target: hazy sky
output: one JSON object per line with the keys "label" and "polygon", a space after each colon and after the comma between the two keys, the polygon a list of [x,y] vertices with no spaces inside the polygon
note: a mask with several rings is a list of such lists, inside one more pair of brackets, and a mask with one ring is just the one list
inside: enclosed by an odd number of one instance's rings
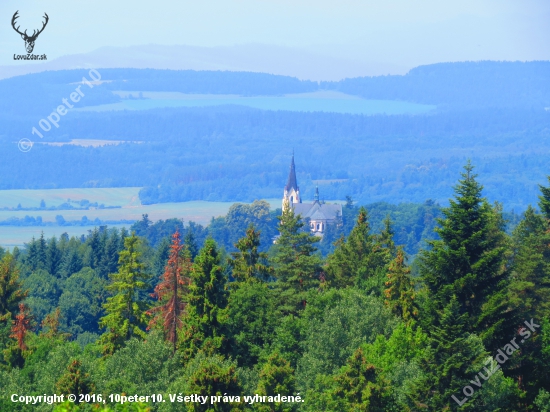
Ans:
{"label": "hazy sky", "polygon": [[24,53],[23,41],[13,30],[10,23],[13,13],[19,9],[21,28],[40,28],[42,13],[47,12],[50,18],[49,25],[37,40],[35,54],[47,53],[49,60],[63,55],[89,52],[103,46],[122,46],[152,44],[206,46],[226,46],[256,43],[303,49],[317,54],[366,62],[380,63],[397,71],[423,64],[446,61],[483,60],[550,60],[550,0],[337,0],[178,0],[135,1],[121,0],[1,0],[0,5],[0,64],[14,64],[13,53]]}

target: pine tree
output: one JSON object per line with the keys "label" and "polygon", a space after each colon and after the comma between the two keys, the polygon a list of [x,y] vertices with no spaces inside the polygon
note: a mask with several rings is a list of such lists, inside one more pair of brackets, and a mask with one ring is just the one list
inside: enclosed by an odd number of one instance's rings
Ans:
{"label": "pine tree", "polygon": [[232,276],[236,279],[237,283],[243,282],[266,281],[273,275],[273,269],[267,266],[267,253],[259,252],[260,240],[260,232],[254,230],[254,226],[250,225],[246,232],[246,236],[240,239],[235,245],[239,252],[232,253],[233,259],[229,262],[232,268]]}
{"label": "pine tree", "polygon": [[[367,210],[361,206],[356,223],[347,239],[341,239],[337,244],[334,253],[327,258],[327,279],[330,286],[340,288],[351,286],[364,287],[368,279],[372,277],[389,263],[391,254],[385,250],[374,235],[370,233]],[[394,244],[387,238],[392,235],[390,231],[384,236],[384,240],[389,246]]]}
{"label": "pine tree", "polygon": [[141,240],[134,234],[125,239],[125,249],[120,253],[118,273],[110,274],[111,284],[106,288],[113,294],[103,306],[107,314],[100,319],[100,327],[108,329],[99,340],[104,355],[110,355],[123,346],[125,341],[134,336],[144,338],[146,335],[144,330],[147,325],[147,303],[139,299],[139,290],[147,290],[150,286],[147,282],[149,275],[145,272],[145,268],[139,248]]}
{"label": "pine tree", "polygon": [[393,313],[400,317],[408,324],[417,319],[418,311],[415,300],[415,295],[414,284],[410,275],[410,268],[406,266],[404,261],[405,257],[404,252],[402,248],[398,248],[397,255],[394,260],[390,263],[387,276],[389,280],[385,283],[388,288],[384,291],[386,299],[385,304],[391,309]]}
{"label": "pine tree", "polygon": [[287,207],[279,217],[280,223],[278,228],[280,235],[277,239],[273,260],[277,281],[276,286],[279,292],[282,312],[293,313],[304,308],[306,304],[306,295],[307,291],[318,286],[321,269],[321,258],[315,253],[317,249],[314,245],[319,242],[319,238],[314,236],[307,230],[302,230],[305,224],[299,217],[294,214],[292,208]]}
{"label": "pine tree", "polygon": [[[476,175],[472,174],[473,166],[468,162],[459,184],[455,188],[455,198],[450,200],[450,207],[443,210],[444,219],[439,219],[440,228],[435,229],[441,239],[428,242],[432,249],[421,252],[420,263],[420,270],[429,293],[426,310],[426,325],[436,323],[439,315],[447,305],[453,295],[457,298],[460,314],[466,314],[466,329],[471,332],[478,332],[485,335],[484,340],[490,343],[494,338],[487,330],[491,324],[502,312],[496,313],[483,312],[485,304],[490,301],[492,296],[499,293],[505,286],[503,282],[506,274],[504,264],[506,249],[506,236],[503,230],[503,221],[499,210],[493,209],[481,195],[482,187],[475,179]],[[503,308],[494,307],[498,312]]]}
{"label": "pine tree", "polygon": [[191,260],[188,253],[183,254],[184,246],[180,242],[180,236],[178,231],[172,237],[169,257],[164,274],[163,279],[156,287],[152,296],[158,299],[161,303],[160,305],[150,309],[148,313],[154,316],[150,323],[150,327],[155,324],[161,322],[165,333],[166,340],[172,343],[174,352],[176,351],[176,347],[178,336],[178,332],[182,327],[182,322],[181,318],[185,309],[184,296],[190,282],[189,275],[191,271]]}
{"label": "pine tree", "polygon": [[213,239],[207,239],[203,247],[195,259],[191,272],[191,283],[189,287],[187,313],[184,319],[184,326],[182,334],[182,346],[184,357],[189,359],[201,349],[208,353],[214,352],[221,348],[224,340],[223,330],[225,321],[224,310],[227,305],[228,294],[225,289],[226,279],[216,243]]}

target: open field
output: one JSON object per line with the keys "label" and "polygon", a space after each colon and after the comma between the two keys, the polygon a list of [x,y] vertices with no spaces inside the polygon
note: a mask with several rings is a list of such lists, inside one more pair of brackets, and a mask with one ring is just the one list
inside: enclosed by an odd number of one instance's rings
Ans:
{"label": "open field", "polygon": [[394,115],[399,114],[420,114],[429,112],[435,109],[435,105],[420,104],[393,100],[380,100],[366,99],[334,91],[320,91],[309,93],[290,94],[279,96],[253,96],[198,94],[187,94],[176,92],[159,92],[135,91],[131,92],[115,91],[114,93],[124,98],[132,97],[121,102],[85,107],[71,110],[78,111],[145,110],[159,108],[190,107],[203,107],[225,105],[240,105],[263,110],[280,110],[302,112],[326,112],[373,115],[378,114]]}
{"label": "open field", "polygon": [[[43,198],[47,206],[57,206],[65,202],[69,199],[78,201],[86,199],[93,203],[94,202],[102,203],[108,206],[135,206],[140,205],[138,194],[140,189],[139,187],[123,187],[119,188],[85,188],[63,189],[20,190],[0,190],[0,207],[16,207],[19,203],[23,207],[38,207]],[[0,218],[1,221],[6,218]]]}
{"label": "open field", "polygon": [[[16,207],[18,203],[25,207],[38,207],[41,199],[45,201],[47,206],[56,206],[70,199],[75,200],[87,199],[91,202],[96,202],[111,206],[121,206],[121,208],[113,209],[67,210],[38,210],[34,211],[0,210],[0,221],[8,219],[12,217],[23,218],[27,215],[35,217],[41,215],[43,222],[55,222],[56,215],[62,215],[66,221],[79,220],[84,216],[91,220],[98,218],[103,221],[112,220],[140,220],[143,214],[148,214],[150,220],[155,221],[162,219],[177,218],[187,222],[192,221],[205,225],[214,217],[224,216],[234,202],[216,202],[196,201],[176,203],[167,203],[151,205],[141,205],[138,194],[140,188],[89,188],[67,189],[31,190],[0,190],[0,207]],[[0,226],[0,246],[7,247],[19,246],[44,232],[45,237],[58,236],[66,231],[70,236],[85,234],[94,226]],[[280,207],[280,199],[266,199],[275,208]],[[121,227],[130,225],[113,225]]]}

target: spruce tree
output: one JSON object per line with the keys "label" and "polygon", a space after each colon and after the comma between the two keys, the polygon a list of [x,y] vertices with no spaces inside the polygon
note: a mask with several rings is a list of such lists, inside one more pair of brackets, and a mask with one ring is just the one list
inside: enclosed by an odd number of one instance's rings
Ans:
{"label": "spruce tree", "polygon": [[[411,397],[417,407],[434,411],[459,410],[458,403],[464,400],[463,389],[466,385],[471,385],[470,380],[473,379],[488,355],[481,341],[474,335],[470,335],[467,331],[467,313],[461,313],[460,303],[454,294],[444,309],[438,326],[432,328],[428,353],[421,363],[422,373],[419,380],[414,382]],[[468,406],[471,406],[472,400],[467,398]],[[477,392],[472,398],[477,398],[481,394]],[[453,399],[453,395],[457,398],[458,402]]]}
{"label": "spruce tree", "polygon": [[415,296],[414,283],[411,278],[410,273],[410,268],[404,263],[405,255],[403,249],[399,248],[397,251],[397,255],[394,260],[390,263],[387,276],[389,280],[385,283],[388,288],[384,291],[386,296],[385,304],[391,309],[393,313],[400,317],[408,324],[417,319],[418,315],[418,309],[415,300]]}
{"label": "spruce tree", "polygon": [[280,235],[277,239],[272,260],[275,271],[276,283],[282,311],[287,313],[294,313],[298,310],[305,308],[307,291],[318,286],[321,269],[321,260],[316,251],[315,245],[320,239],[312,235],[307,229],[303,230],[305,224],[299,216],[295,215],[291,207],[286,207],[278,218],[280,223],[278,228]]}
{"label": "spruce tree", "polygon": [[[386,250],[374,235],[370,233],[370,229],[367,210],[361,206],[355,225],[352,230],[347,239],[341,239],[337,242],[335,252],[327,258],[327,279],[330,286],[340,288],[350,286],[365,287],[369,279],[386,266],[389,262],[391,253]],[[383,241],[388,245],[393,245],[393,243],[389,238],[392,232],[388,231]]]}
{"label": "spruce tree", "polygon": [[149,310],[149,314],[154,315],[150,323],[150,326],[160,323],[165,333],[165,339],[172,344],[174,353],[176,350],[176,345],[178,338],[178,333],[182,326],[182,317],[185,306],[184,301],[184,295],[187,291],[188,286],[190,282],[189,276],[191,271],[191,260],[188,253],[183,253],[185,246],[181,244],[179,232],[177,230],[172,237],[169,257],[162,280],[155,288],[153,295],[161,304]]}
{"label": "spruce tree", "polygon": [[58,243],[56,237],[54,236],[47,242],[46,259],[46,270],[52,275],[57,277],[60,269],[62,254],[61,250],[58,247]]}
{"label": "spruce tree", "polygon": [[[510,285],[504,298],[508,305],[511,320],[506,323],[516,329],[525,326],[523,322],[533,319],[535,323],[540,324],[550,317],[550,222],[546,216],[538,213],[530,206],[525,213],[524,217],[514,231],[513,236],[513,261]],[[539,391],[544,388],[550,389],[547,384],[550,380],[549,364],[543,354],[544,346],[540,334],[536,334],[522,345],[522,351],[507,363],[507,373],[514,377],[522,389],[527,391],[526,404],[532,404]],[[540,206],[543,210],[545,196],[541,196]]]}
{"label": "spruce tree", "polygon": [[186,246],[190,254],[192,260],[195,258],[198,252],[198,248],[195,237],[193,229],[191,225],[187,227],[186,233],[184,239],[184,243]]}
{"label": "spruce tree", "polygon": [[[291,367],[290,362],[283,358],[279,352],[275,349],[268,357],[265,363],[260,370],[258,385],[255,393],[261,396],[273,396],[277,394],[295,395],[295,384],[294,369]],[[273,404],[269,403],[261,403],[257,404],[257,410],[261,412],[289,412],[295,410],[295,406],[291,404],[278,402]]]}
{"label": "spruce tree", "polygon": [[494,338],[487,330],[499,315],[502,315],[502,306],[491,309],[499,313],[484,313],[484,305],[504,288],[506,247],[506,236],[503,230],[503,222],[500,211],[492,208],[482,196],[482,187],[476,180],[476,175],[472,173],[473,167],[468,161],[459,183],[455,188],[455,198],[450,200],[450,207],[443,209],[444,218],[438,221],[440,227],[435,230],[441,239],[428,242],[432,249],[422,251],[420,258],[420,270],[429,294],[426,306],[426,326],[436,324],[440,314],[450,301],[452,296],[456,296],[460,314],[466,315],[465,322],[467,331],[485,333],[484,340],[491,343]]}
{"label": "spruce tree", "polygon": [[151,288],[147,282],[150,276],[145,272],[145,264],[139,251],[140,239],[133,234],[125,239],[125,249],[120,253],[118,273],[110,275],[111,283],[106,288],[113,294],[103,306],[106,313],[100,320],[100,327],[107,329],[99,341],[104,355],[110,355],[123,346],[125,341],[134,336],[144,338],[146,335],[144,330],[147,325],[147,302],[140,300],[139,292]]}
{"label": "spruce tree", "polygon": [[227,305],[228,292],[225,290],[226,278],[221,262],[220,253],[214,240],[210,238],[206,240],[204,245],[195,259],[191,272],[191,283],[189,287],[187,310],[184,322],[181,347],[185,358],[189,359],[202,349],[207,353],[213,353],[220,349],[224,341],[224,327],[225,319],[224,310]]}
{"label": "spruce tree", "polygon": [[[542,213],[544,217],[548,220],[550,220],[550,187],[546,187],[539,184],[539,188],[541,192],[541,194],[539,197],[539,206]],[[547,176],[547,179],[550,184],[550,176]]]}
{"label": "spruce tree", "polygon": [[238,240],[235,246],[240,252],[232,253],[233,259],[229,262],[232,269],[232,275],[238,283],[244,282],[267,281],[273,274],[273,270],[267,264],[267,253],[259,252],[260,240],[260,232],[255,230],[253,224],[246,230],[246,236]]}

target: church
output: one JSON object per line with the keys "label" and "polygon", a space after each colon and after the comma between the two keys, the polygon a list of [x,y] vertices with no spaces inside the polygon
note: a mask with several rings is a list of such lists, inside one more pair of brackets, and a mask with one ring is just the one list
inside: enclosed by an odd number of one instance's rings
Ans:
{"label": "church", "polygon": [[282,205],[284,211],[287,207],[291,207],[296,215],[300,215],[304,219],[309,220],[310,228],[314,235],[322,237],[326,229],[328,224],[338,221],[342,216],[342,206],[339,204],[327,204],[319,201],[319,192],[317,187],[313,203],[303,203],[300,194],[299,188],[297,183],[294,159],[294,154],[292,157],[288,179],[284,191]]}

